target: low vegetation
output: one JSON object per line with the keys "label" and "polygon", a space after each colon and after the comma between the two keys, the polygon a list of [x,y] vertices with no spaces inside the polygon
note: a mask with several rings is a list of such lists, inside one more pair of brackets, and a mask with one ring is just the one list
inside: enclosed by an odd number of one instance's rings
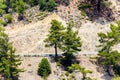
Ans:
{"label": "low vegetation", "polygon": [[41,76],[46,80],[47,80],[47,78],[51,72],[51,68],[50,64],[47,59],[48,58],[43,58],[39,64],[37,74]]}

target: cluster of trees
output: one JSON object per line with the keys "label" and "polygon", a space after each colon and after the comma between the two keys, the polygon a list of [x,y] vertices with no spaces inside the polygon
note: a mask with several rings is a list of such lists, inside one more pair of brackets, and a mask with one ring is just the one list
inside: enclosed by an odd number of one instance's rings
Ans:
{"label": "cluster of trees", "polygon": [[70,66],[72,64],[72,60],[74,56],[72,55],[75,53],[76,53],[81,50],[81,45],[82,45],[80,37],[79,38],[78,33],[77,31],[73,31],[72,29],[74,25],[72,21],[69,22],[67,27],[66,28],[61,24],[62,23],[56,20],[52,20],[50,30],[48,36],[45,40],[46,44],[46,48],[47,47],[53,46],[55,49],[55,54],[57,58],[57,48],[58,48],[63,51],[65,57],[64,58],[63,65]]}
{"label": "cluster of trees", "polygon": [[1,14],[1,16],[5,13],[9,13],[16,12],[20,15],[24,13],[25,9],[25,2],[22,0],[0,0],[1,4],[0,10],[1,10],[0,16]]}
{"label": "cluster of trees", "polygon": [[9,39],[7,34],[5,33],[3,28],[1,26],[0,28],[0,73],[5,79],[6,80],[17,80],[17,79],[19,75],[18,73],[21,72],[23,72],[23,69],[19,69],[18,67],[21,63],[21,60],[19,56],[15,55],[15,50],[12,45],[13,44],[9,42]]}
{"label": "cluster of trees", "polygon": [[[48,11],[52,11],[56,8],[57,4],[55,1],[56,0],[0,0],[0,17],[2,17],[0,22],[3,22],[3,25],[8,25],[6,24],[12,22],[12,19],[14,18],[11,18],[13,13],[16,12],[14,13],[18,13],[18,21],[21,20],[23,20],[25,16],[24,17],[25,11],[25,10],[29,8],[30,7],[32,7],[36,5],[39,5],[39,9],[43,11],[46,11],[44,10]],[[8,15],[7,16],[7,17],[4,16]]]}
{"label": "cluster of trees", "polygon": [[[73,31],[72,29],[73,25],[74,27],[73,22],[69,22],[67,27],[64,27],[61,23],[56,20],[52,20],[51,25],[51,26],[48,36],[45,40],[47,48],[48,47],[53,46],[55,49],[55,53],[57,58],[57,48],[58,48],[63,51],[64,61],[62,61],[63,65],[69,67],[71,66],[73,57],[74,57],[73,54],[76,53],[81,50],[81,44],[82,46],[81,41],[79,36],[78,38],[78,33],[77,31]],[[110,27],[111,31],[106,33],[98,33],[98,36],[101,38],[99,39],[100,45],[97,47],[100,47],[100,50],[98,56],[98,62],[105,67],[106,71],[112,76],[113,76],[115,75],[111,72],[115,72],[116,71],[118,74],[118,70],[113,71],[115,70],[113,70],[116,66],[120,60],[120,54],[117,50],[113,50],[112,47],[120,42],[120,20],[119,22],[118,20],[117,25],[111,24]]]}
{"label": "cluster of trees", "polygon": [[51,11],[55,9],[53,8],[57,6],[56,5],[55,0],[0,0],[0,13],[1,17],[4,13],[10,13],[17,12],[20,16],[24,14],[25,10],[29,4],[31,6],[39,5],[40,6],[40,10],[46,10]]}
{"label": "cluster of trees", "polygon": [[30,7],[32,7],[36,5],[39,5],[40,9],[41,10],[46,11],[44,10],[51,11],[52,11],[56,8],[57,4],[62,3],[68,4],[67,3],[69,4],[69,0],[0,0],[0,16],[1,16],[6,13],[12,14],[13,12],[17,12],[19,14],[19,18],[22,19],[23,17],[23,15],[26,9]]}

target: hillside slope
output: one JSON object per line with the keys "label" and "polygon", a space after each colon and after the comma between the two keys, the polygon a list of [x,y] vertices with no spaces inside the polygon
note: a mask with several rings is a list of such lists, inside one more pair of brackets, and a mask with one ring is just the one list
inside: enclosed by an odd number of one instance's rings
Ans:
{"label": "hillside slope", "polygon": [[[10,26],[4,28],[6,28],[6,31],[9,35],[10,39],[13,43],[13,45],[16,49],[16,53],[52,53],[54,52],[53,48],[46,48],[44,47],[44,43],[43,41],[48,33],[49,27],[50,27],[50,23],[52,19],[55,19],[62,22],[65,26],[67,19],[68,21],[70,17],[71,18],[74,20],[76,28],[79,32],[79,36],[80,36],[83,43],[82,48],[82,52],[81,50],[80,54],[96,54],[98,52],[98,48],[97,50],[96,46],[98,43],[98,38],[97,33],[100,32],[105,32],[109,31],[109,26],[110,22],[108,22],[102,18],[99,19],[95,21],[89,21],[89,18],[86,17],[85,19],[81,16],[80,11],[79,12],[77,5],[78,7],[79,0],[75,0],[73,1],[71,0],[69,6],[60,5],[58,8],[58,12],[57,13],[53,13],[49,15],[44,20],[36,21],[31,22],[33,23],[26,24],[22,24],[22,23],[14,25],[15,26],[9,27]],[[117,14],[119,10],[119,6],[120,1],[114,0],[110,0],[114,3],[111,6],[111,8],[115,7],[114,12],[117,12],[115,16],[119,16],[117,18],[118,21],[120,18],[120,16]],[[35,14],[35,12],[39,13],[39,11],[35,11],[34,7],[33,10]],[[120,47],[116,46],[115,46],[116,49]],[[29,13],[28,11],[27,14]]]}
{"label": "hillside slope", "polygon": [[10,38],[10,39],[13,43],[13,45],[16,49],[16,53],[52,53],[53,51],[53,49],[46,48],[44,47],[44,43],[43,41],[48,33],[48,32],[50,25],[51,20],[56,19],[63,22],[64,24],[64,22],[60,17],[53,13],[54,14],[52,14],[44,19],[44,20],[28,24],[23,26],[22,24],[20,25],[15,25],[14,27],[10,28],[11,27],[6,27],[6,31],[8,34]]}
{"label": "hillside slope", "polygon": [[[54,13],[50,15],[44,19],[44,20],[28,24],[23,26],[19,25],[12,27],[14,28],[6,27],[6,31],[9,35],[10,39],[13,43],[13,45],[16,49],[16,53],[54,53],[54,49],[52,48],[45,48],[44,45],[44,40],[45,38],[48,33],[50,25],[51,20],[56,19],[60,21],[65,25],[66,23],[60,16],[55,13]],[[77,29],[79,31],[79,35],[81,38],[82,43],[83,43],[82,47],[82,51],[78,53],[83,54],[97,54],[98,50],[96,47],[97,44],[98,46],[98,38],[97,33],[102,32],[106,32],[110,31],[109,27],[110,27],[108,22],[104,22],[103,20],[98,20],[95,22],[90,21],[86,20],[82,20],[82,23],[80,27],[76,28],[75,27],[75,31]],[[116,46],[115,46],[116,49],[120,47]]]}

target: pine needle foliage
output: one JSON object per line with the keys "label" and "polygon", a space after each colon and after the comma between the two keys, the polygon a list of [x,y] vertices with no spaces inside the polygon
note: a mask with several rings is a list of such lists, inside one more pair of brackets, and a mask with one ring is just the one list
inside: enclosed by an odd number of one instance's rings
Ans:
{"label": "pine needle foliage", "polygon": [[4,30],[1,26],[0,29],[0,74],[2,74],[4,76],[5,80],[16,80],[18,78],[19,74],[19,72],[23,72],[23,69],[19,69],[18,67],[21,63],[21,60],[19,56],[15,55],[15,50],[12,45],[13,44],[9,42],[9,39],[7,34],[3,32],[5,31]]}
{"label": "pine needle foliage", "polygon": [[49,63],[47,58],[43,58],[39,64],[37,74],[38,72],[38,75],[42,76],[45,80],[49,75],[51,72],[51,68],[50,63]]}
{"label": "pine needle foliage", "polygon": [[52,20],[51,25],[49,32],[50,33],[46,36],[48,36],[45,40],[46,45],[44,46],[48,47],[53,46],[55,49],[55,56],[57,56],[58,55],[57,48],[60,48],[62,41],[62,36],[63,38],[65,28],[62,24],[62,23],[56,20]]}

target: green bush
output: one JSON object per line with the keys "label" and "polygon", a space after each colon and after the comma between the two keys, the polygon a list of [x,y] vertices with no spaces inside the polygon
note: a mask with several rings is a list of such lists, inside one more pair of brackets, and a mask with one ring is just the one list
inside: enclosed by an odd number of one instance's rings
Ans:
{"label": "green bush", "polygon": [[6,21],[5,21],[2,19],[0,19],[0,25],[6,26],[7,25]]}
{"label": "green bush", "polygon": [[6,12],[4,10],[0,9],[0,15],[2,15]]}
{"label": "green bush", "polygon": [[50,64],[47,59],[48,58],[43,58],[39,64],[39,65],[38,69],[37,74],[43,77],[45,79],[48,75],[49,77],[50,72],[51,74],[51,69]]}
{"label": "green bush", "polygon": [[8,14],[6,14],[4,18],[8,21],[5,22],[11,23],[13,18],[12,15]]}
{"label": "green bush", "polygon": [[57,5],[54,0],[39,0],[40,11],[41,10],[45,11],[45,10],[49,11],[53,11]]}
{"label": "green bush", "polygon": [[73,67],[69,66],[68,68],[68,72],[71,73],[74,71]]}
{"label": "green bush", "polygon": [[67,76],[69,76],[69,73],[67,72],[64,74]]}
{"label": "green bush", "polygon": [[59,62],[56,62],[57,66],[61,66],[63,65]]}

